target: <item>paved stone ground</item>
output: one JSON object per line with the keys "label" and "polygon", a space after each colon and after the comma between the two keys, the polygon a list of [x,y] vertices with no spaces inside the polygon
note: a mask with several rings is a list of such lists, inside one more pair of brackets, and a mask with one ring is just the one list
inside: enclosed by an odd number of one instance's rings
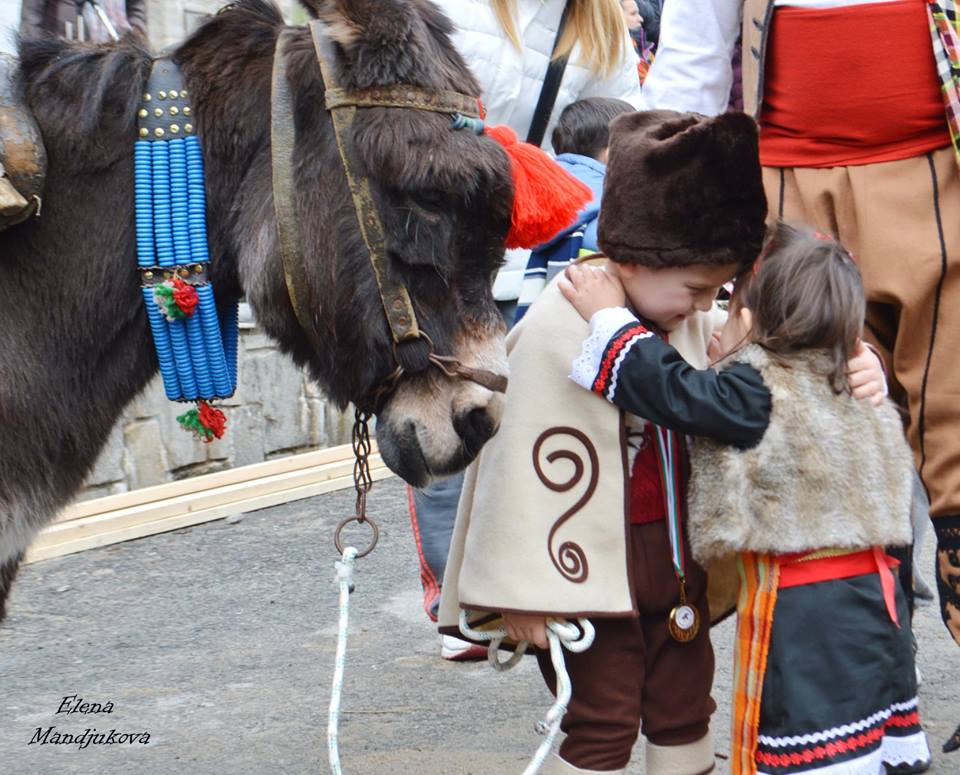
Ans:
{"label": "paved stone ground", "polygon": [[[218,522],[25,567],[12,595],[10,618],[0,630],[0,773],[78,775],[108,773],[205,775],[326,772],[325,722],[336,634],[337,591],[333,578],[332,526],[352,509],[351,493],[343,492],[248,514],[237,525]],[[539,742],[532,727],[551,702],[530,659],[506,675],[494,674],[485,664],[453,665],[438,659],[435,636],[420,607],[416,561],[401,484],[394,481],[376,485],[370,507],[384,525],[380,548],[359,566],[353,610],[341,739],[345,775],[519,773]],[[933,607],[920,608],[916,624],[921,643],[922,710],[935,752],[934,774],[960,773],[960,754],[940,755],[939,746],[960,719],[960,651],[949,642]],[[90,746],[28,745],[38,727],[78,734],[90,728],[150,734],[149,743]],[[718,655],[716,735],[721,752],[727,744],[732,629],[728,623],[714,631]],[[113,703],[112,714],[56,713],[65,696],[76,694],[89,702]],[[643,772],[639,755],[629,772]],[[932,562],[929,546],[922,561],[928,569]]]}

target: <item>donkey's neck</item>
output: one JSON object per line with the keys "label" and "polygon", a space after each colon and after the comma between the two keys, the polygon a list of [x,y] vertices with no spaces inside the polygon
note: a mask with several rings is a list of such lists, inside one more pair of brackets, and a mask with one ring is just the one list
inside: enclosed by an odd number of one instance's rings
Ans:
{"label": "donkey's neck", "polygon": [[236,25],[224,23],[231,16],[231,11],[214,20],[204,34],[193,37],[174,53],[174,59],[182,70],[196,117],[197,130],[203,149],[207,178],[208,225],[212,262],[211,275],[218,288],[218,294],[229,293],[235,297],[241,293],[235,258],[241,247],[238,243],[238,219],[244,197],[249,195],[249,177],[259,160],[269,152],[270,83],[273,51],[279,27],[267,24],[238,29]]}

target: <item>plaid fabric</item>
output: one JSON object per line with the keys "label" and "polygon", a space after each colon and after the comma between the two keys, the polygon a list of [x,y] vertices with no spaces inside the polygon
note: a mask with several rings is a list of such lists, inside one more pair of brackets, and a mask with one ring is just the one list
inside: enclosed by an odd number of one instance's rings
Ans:
{"label": "plaid fabric", "polygon": [[572,264],[581,254],[593,252],[581,250],[584,234],[583,229],[578,229],[556,244],[546,249],[536,249],[531,252],[525,270],[514,321],[514,325],[523,318],[530,306],[549,283],[568,266]]}
{"label": "plaid fabric", "polygon": [[930,23],[932,41],[938,74],[941,84],[947,121],[954,148],[960,161],[960,21],[955,0],[927,0],[927,7]]}
{"label": "plaid fabric", "polygon": [[757,775],[756,759],[762,691],[779,584],[779,560],[776,556],[741,553],[737,560],[740,577],[740,593],[737,609],[738,616],[735,644],[735,661],[731,768],[733,775]]}

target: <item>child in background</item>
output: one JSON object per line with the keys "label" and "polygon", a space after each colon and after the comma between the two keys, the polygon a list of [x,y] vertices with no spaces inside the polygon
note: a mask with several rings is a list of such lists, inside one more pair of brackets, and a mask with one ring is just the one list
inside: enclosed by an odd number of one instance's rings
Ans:
{"label": "child in background", "polygon": [[[546,618],[590,618],[596,629],[595,643],[584,652],[564,654],[574,693],[561,725],[567,735],[546,773],[624,773],[640,730],[646,736],[646,772],[650,775],[701,775],[716,766],[709,726],[714,659],[708,633],[707,579],[703,567],[691,560],[681,534],[685,477],[681,439],[578,388],[566,375],[590,329],[552,283],[507,338],[511,377],[500,429],[467,472],[441,602],[441,631],[456,634],[461,609],[472,623],[502,621],[513,639],[533,643],[546,683],[553,688],[554,675],[544,647]],[[660,111],[620,115],[610,126],[610,162],[599,219],[599,243],[610,259],[606,267],[637,282],[635,308],[697,367],[706,368],[708,342],[724,316],[712,304],[719,287],[752,264],[762,245],[766,207],[760,176],[755,122],[743,114],[730,113],[714,118]],[[749,434],[764,421],[764,413],[735,406],[727,422],[741,422]],[[658,193],[640,213],[634,204],[649,191]],[[876,359],[869,355],[873,375],[881,374]]]}
{"label": "child in background", "polygon": [[579,100],[565,107],[552,134],[552,144],[557,155],[556,160],[565,170],[590,187],[594,197],[579,214],[577,220],[550,240],[532,251],[526,267],[514,322],[518,322],[545,286],[571,262],[581,255],[598,251],[597,236],[597,218],[599,213],[609,144],[609,122],[620,115],[634,110],[629,103],[618,99],[596,97]]}
{"label": "child in background", "polygon": [[688,531],[694,560],[707,564],[735,554],[741,577],[736,647],[732,772],[765,774],[923,772],[931,760],[920,722],[907,605],[883,547],[910,543],[913,466],[899,416],[892,403],[879,398],[874,407],[853,397],[846,363],[860,345],[865,305],[859,271],[851,257],[834,239],[778,224],[758,265],[738,278],[719,346],[726,354],[717,371],[697,371],[623,305],[639,292],[628,277],[576,266],[560,284],[563,294],[591,324],[591,332],[574,364],[572,379],[626,411],[652,419],[658,425],[701,437],[691,444]]}

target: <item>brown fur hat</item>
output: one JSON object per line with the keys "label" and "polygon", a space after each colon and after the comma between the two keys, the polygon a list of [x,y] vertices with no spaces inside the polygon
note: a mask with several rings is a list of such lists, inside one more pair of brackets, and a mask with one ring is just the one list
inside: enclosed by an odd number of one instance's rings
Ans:
{"label": "brown fur hat", "polygon": [[744,113],[730,112],[711,118],[697,114],[660,110],[624,114],[611,121],[609,158],[598,225],[599,246],[613,261],[640,264],[656,268],[677,266],[738,264],[746,269],[759,254],[764,236],[767,209],[758,154],[758,128],[753,119]]}

